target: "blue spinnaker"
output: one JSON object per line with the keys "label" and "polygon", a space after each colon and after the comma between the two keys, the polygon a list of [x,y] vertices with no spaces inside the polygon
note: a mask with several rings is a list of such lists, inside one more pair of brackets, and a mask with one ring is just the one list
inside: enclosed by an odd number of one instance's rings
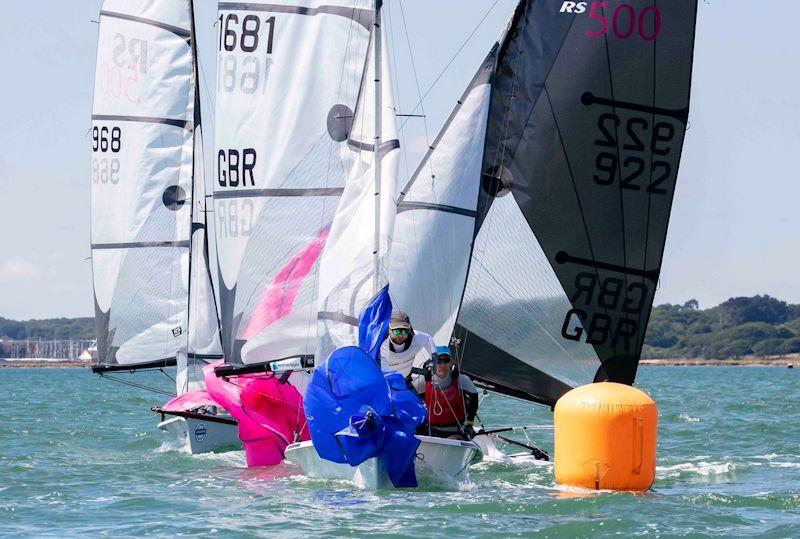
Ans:
{"label": "blue spinnaker", "polygon": [[334,351],[325,363],[315,368],[304,399],[304,409],[312,440],[319,455],[327,460],[356,466],[373,457],[381,458],[394,487],[417,487],[414,465],[416,450],[420,442],[414,435],[416,427],[424,422],[427,410],[417,396],[407,389],[404,378],[397,372],[382,373],[377,358],[380,345],[387,332],[391,309],[388,290],[384,289],[365,309],[360,318],[359,331],[359,342],[362,347],[346,347]]}
{"label": "blue spinnaker", "polygon": [[387,286],[382,289],[369,303],[364,309],[360,315],[359,320],[359,347],[363,350],[377,362],[380,349],[380,346],[388,334],[388,328],[392,310],[392,305]]}

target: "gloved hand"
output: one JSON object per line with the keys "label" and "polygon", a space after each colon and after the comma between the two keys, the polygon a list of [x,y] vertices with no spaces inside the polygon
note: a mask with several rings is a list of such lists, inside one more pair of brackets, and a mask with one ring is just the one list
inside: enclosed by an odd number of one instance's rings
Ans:
{"label": "gloved hand", "polygon": [[427,361],[424,367],[424,378],[426,382],[431,382],[433,378],[433,365],[432,361]]}
{"label": "gloved hand", "polygon": [[463,433],[466,439],[468,440],[472,440],[475,436],[476,434],[473,426],[470,422],[466,422],[463,426]]}

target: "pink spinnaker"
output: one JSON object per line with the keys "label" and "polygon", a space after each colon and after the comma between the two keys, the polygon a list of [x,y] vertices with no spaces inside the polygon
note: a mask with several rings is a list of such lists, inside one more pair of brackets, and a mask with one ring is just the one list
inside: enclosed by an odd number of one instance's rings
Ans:
{"label": "pink spinnaker", "polygon": [[[219,361],[203,367],[206,389],[189,392],[169,401],[165,408],[176,410],[186,410],[205,405],[217,405],[223,407],[237,420],[239,438],[243,443],[248,467],[279,464],[283,459],[286,446],[293,442],[310,439],[302,407],[302,396],[290,383],[283,383],[271,373],[244,375],[223,379],[216,376],[213,369],[223,362]],[[291,313],[300,288],[322,252],[330,230],[326,227],[320,231],[314,239],[286,263],[263,293],[243,334],[246,341],[270,325]]]}
{"label": "pink spinnaker", "polygon": [[210,396],[206,390],[194,390],[178,396],[172,399],[163,405],[162,409],[169,411],[188,411],[205,406],[216,406],[217,402]]}
{"label": "pink spinnaker", "polygon": [[225,408],[238,423],[238,433],[244,448],[248,467],[276,465],[283,460],[285,448],[292,442],[310,439],[302,407],[302,398],[297,389],[288,383],[283,383],[271,373],[243,375],[228,379],[218,378],[214,372],[214,368],[223,362],[219,361],[208,365],[203,368],[207,392],[217,404]]}

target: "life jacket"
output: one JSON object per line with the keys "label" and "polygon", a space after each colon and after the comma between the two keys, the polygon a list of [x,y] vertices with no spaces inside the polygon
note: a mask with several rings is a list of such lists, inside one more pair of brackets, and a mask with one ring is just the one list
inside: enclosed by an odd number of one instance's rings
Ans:
{"label": "life jacket", "polygon": [[459,373],[453,370],[451,384],[444,390],[435,387],[432,381],[425,381],[425,405],[428,411],[428,418],[430,425],[442,427],[457,425],[464,421],[465,417],[465,401],[460,387],[459,378]]}

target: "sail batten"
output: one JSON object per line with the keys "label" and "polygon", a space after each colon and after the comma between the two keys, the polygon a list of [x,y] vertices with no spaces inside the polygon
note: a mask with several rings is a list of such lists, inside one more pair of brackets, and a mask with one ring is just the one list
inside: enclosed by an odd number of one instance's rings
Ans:
{"label": "sail batten", "polygon": [[316,7],[300,5],[292,5],[292,2],[277,3],[245,2],[219,2],[219,10],[264,12],[294,14],[310,16],[323,15],[334,15],[351,19],[357,22],[367,30],[371,30],[374,12],[370,9],[335,5],[321,5]]}
{"label": "sail batten", "polygon": [[100,10],[100,17],[107,17],[130,21],[152,26],[158,28],[168,31],[176,35],[190,40],[192,35],[190,30],[172,25],[156,20],[124,13],[105,10]]}
{"label": "sail batten", "polygon": [[192,130],[194,126],[194,121],[159,117],[146,117],[127,115],[102,115],[99,114],[91,116],[93,120],[114,122],[129,122],[150,123],[170,125],[175,127],[179,127],[188,130]]}

